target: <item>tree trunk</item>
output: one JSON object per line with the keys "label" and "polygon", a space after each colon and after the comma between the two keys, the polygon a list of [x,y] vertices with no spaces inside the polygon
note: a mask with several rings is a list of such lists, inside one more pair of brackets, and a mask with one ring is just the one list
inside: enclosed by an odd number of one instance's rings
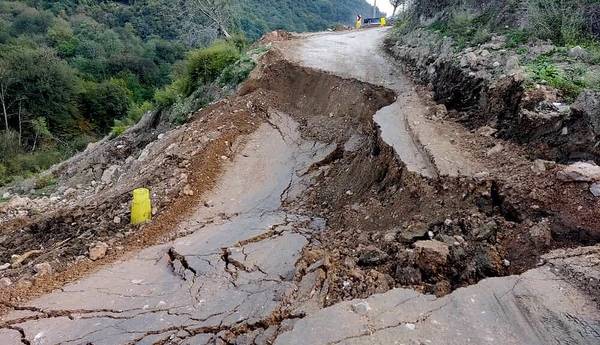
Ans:
{"label": "tree trunk", "polygon": [[19,103],[18,118],[19,136],[19,146],[23,145],[22,144],[22,120],[21,116],[22,110],[22,105],[20,100]]}
{"label": "tree trunk", "polygon": [[6,106],[5,95],[4,88],[3,88],[1,89],[0,90],[0,101],[2,104],[4,120],[5,124],[5,128],[8,133],[9,128],[8,125],[8,116]]}
{"label": "tree trunk", "polygon": [[393,8],[392,18],[393,17],[394,17],[398,6],[395,5]]}
{"label": "tree trunk", "polygon": [[223,25],[219,23],[219,30],[222,35],[227,39],[231,38],[231,36],[228,32],[224,25]]}

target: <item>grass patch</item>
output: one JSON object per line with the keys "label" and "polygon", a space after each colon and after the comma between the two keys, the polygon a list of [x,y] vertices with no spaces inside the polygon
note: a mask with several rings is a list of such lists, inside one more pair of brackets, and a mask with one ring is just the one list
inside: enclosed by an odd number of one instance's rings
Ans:
{"label": "grass patch", "polygon": [[440,20],[433,23],[428,29],[438,32],[443,35],[453,38],[456,44],[456,48],[461,50],[469,46],[473,46],[481,44],[489,40],[491,36],[490,19],[491,13],[479,14],[475,13],[466,9],[457,9],[451,13],[447,20]]}
{"label": "grass patch", "polygon": [[548,85],[559,90],[567,101],[572,101],[585,89],[591,87],[586,76],[586,69],[576,66],[570,67],[566,70],[561,70],[551,61],[547,55],[541,55],[528,65],[527,67],[531,80],[536,83]]}

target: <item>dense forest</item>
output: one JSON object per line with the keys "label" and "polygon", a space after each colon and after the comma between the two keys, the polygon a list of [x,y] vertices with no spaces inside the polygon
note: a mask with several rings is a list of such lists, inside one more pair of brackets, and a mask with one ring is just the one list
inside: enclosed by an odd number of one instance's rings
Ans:
{"label": "dense forest", "polygon": [[[115,125],[134,122],[146,111],[164,103],[165,93],[178,78],[186,81],[187,95],[198,81],[182,77],[190,56],[203,56],[202,52],[218,38],[219,32],[210,20],[195,8],[197,0],[144,0],[112,1],[68,0],[30,0],[26,1],[0,1],[0,184],[10,182],[16,176],[36,173],[65,158],[113,130]],[[357,13],[368,13],[371,7],[363,0],[306,0],[302,1],[280,0],[247,0],[237,1],[221,0],[227,7],[227,24],[237,40],[254,40],[269,30],[280,29],[295,31],[321,30],[338,23],[350,24]],[[218,66],[240,56],[222,45],[211,51],[219,56]]]}

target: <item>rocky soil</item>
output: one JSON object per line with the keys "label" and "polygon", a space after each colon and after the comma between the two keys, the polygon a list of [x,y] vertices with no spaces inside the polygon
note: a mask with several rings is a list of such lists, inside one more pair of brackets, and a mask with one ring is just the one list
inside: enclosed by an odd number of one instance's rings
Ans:
{"label": "rocky soil", "polygon": [[[506,35],[494,35],[489,42],[473,47],[458,50],[453,40],[427,29],[417,29],[409,33],[392,35],[386,42],[386,47],[390,54],[403,63],[403,67],[419,82],[427,86],[436,101],[446,108],[433,116],[453,118],[470,129],[476,129],[488,126],[493,128],[495,137],[510,140],[524,145],[531,157],[567,163],[576,160],[592,160],[599,162],[598,142],[600,137],[598,121],[600,117],[599,92],[586,91],[573,101],[559,91],[546,85],[532,82],[526,64],[541,56],[555,53],[558,49],[550,43],[541,41],[530,43],[525,49],[527,54],[520,54],[507,41]],[[582,47],[577,47],[566,53],[580,68],[596,70],[596,66],[586,62]]]}

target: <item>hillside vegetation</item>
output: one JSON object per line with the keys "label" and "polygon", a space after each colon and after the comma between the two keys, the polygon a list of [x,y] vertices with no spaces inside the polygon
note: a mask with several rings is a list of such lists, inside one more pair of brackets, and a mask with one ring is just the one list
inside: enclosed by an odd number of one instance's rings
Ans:
{"label": "hillside vegetation", "polygon": [[[193,11],[194,2],[174,0],[107,1],[62,0],[58,1],[30,0],[26,1],[0,1],[0,185],[12,181],[17,176],[34,174],[82,149],[89,143],[111,132],[118,134],[135,122],[147,111],[157,107],[169,106],[189,96],[204,84],[214,82],[226,68],[231,66],[219,84],[240,82],[253,66],[245,52],[248,39],[255,39],[271,29],[282,29],[299,31],[320,30],[337,23],[351,23],[355,14],[370,8],[364,0],[272,1],[223,1],[224,6],[231,3],[229,20],[234,39],[211,46],[220,34],[207,18]],[[176,115],[175,122],[183,121],[183,117]]]}

